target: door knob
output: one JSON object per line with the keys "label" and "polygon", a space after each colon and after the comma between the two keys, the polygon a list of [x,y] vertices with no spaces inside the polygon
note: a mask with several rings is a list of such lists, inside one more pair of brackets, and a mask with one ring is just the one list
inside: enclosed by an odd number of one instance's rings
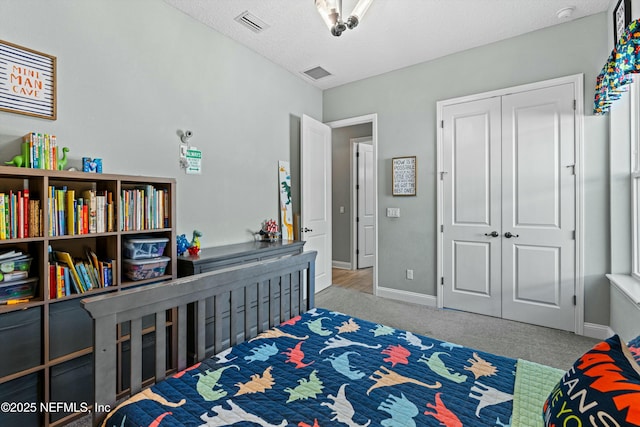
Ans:
{"label": "door knob", "polygon": [[507,238],[513,238],[511,237],[517,238],[520,236],[516,234],[512,234],[511,232],[506,232],[504,236]]}
{"label": "door knob", "polygon": [[302,230],[302,232],[312,232],[313,230],[306,227],[305,226]]}
{"label": "door knob", "polygon": [[484,233],[485,236],[496,237],[500,236],[498,235],[500,234],[496,231],[492,231],[491,233]]}

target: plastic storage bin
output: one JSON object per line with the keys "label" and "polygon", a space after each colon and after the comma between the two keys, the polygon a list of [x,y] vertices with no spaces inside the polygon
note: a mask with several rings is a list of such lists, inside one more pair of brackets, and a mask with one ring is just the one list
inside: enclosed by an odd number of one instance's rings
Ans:
{"label": "plastic storage bin", "polygon": [[37,283],[37,278],[28,279],[5,282],[0,282],[0,302],[5,302],[9,300],[30,298],[34,297],[35,291],[35,287]]}
{"label": "plastic storage bin", "polygon": [[163,275],[170,258],[162,256],[162,257],[146,259],[123,259],[123,268],[125,269],[125,273],[128,278],[132,280],[140,280],[154,278]]}
{"label": "plastic storage bin", "polygon": [[7,282],[15,280],[26,279],[28,276],[30,266],[32,259],[31,257],[13,261],[0,261],[0,282]]}
{"label": "plastic storage bin", "polygon": [[124,239],[124,257],[131,259],[145,259],[161,257],[163,254],[165,247],[169,240],[168,238],[150,238],[146,237],[144,238],[140,237],[136,238]]}

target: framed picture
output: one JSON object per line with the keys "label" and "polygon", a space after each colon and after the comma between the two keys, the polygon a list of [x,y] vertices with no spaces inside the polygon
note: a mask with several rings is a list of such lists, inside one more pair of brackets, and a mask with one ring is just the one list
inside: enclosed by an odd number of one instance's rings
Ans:
{"label": "framed picture", "polygon": [[417,162],[416,156],[408,156],[406,157],[396,157],[392,158],[392,196],[416,196],[416,184]]}
{"label": "framed picture", "polygon": [[22,114],[56,121],[56,57],[0,40],[0,111]]}
{"label": "framed picture", "polygon": [[618,1],[613,11],[613,26],[614,48],[618,41],[631,21],[631,0],[618,0]]}

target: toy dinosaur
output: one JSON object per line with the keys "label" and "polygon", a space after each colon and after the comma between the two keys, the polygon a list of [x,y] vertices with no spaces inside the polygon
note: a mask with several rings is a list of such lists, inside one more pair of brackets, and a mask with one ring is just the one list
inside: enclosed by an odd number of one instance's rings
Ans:
{"label": "toy dinosaur", "polygon": [[67,154],[69,150],[69,148],[67,147],[63,147],[62,150],[63,154],[61,158],[58,160],[57,167],[58,170],[64,170],[65,166],[66,168],[67,160]]}
{"label": "toy dinosaur", "polygon": [[201,246],[199,238],[203,236],[203,233],[197,230],[194,230],[192,240],[190,246],[187,248],[190,255],[196,255],[200,254]]}
{"label": "toy dinosaur", "polygon": [[28,167],[29,148],[29,144],[24,141],[21,145],[21,154],[14,156],[12,160],[4,163],[7,165],[12,165],[16,167]]}

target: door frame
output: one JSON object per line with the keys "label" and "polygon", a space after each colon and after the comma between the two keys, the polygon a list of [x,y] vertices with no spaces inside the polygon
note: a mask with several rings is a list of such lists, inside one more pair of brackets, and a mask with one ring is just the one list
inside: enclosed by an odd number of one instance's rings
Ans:
{"label": "door frame", "polygon": [[[584,75],[581,73],[507,88],[439,101],[436,103],[437,113],[436,119],[437,131],[437,145],[436,149],[437,169],[437,219],[436,226],[437,244],[436,283],[441,284],[444,276],[443,257],[443,232],[442,234],[444,201],[442,177],[444,172],[443,126],[443,108],[447,106],[492,97],[502,96],[518,92],[522,92],[570,83],[574,85],[575,91],[575,175],[576,179],[575,198],[575,261],[576,296],[575,315],[575,327],[574,332],[579,335],[584,335],[584,200],[583,196],[584,188],[583,157],[584,122]],[[442,286],[437,284],[436,288],[437,308],[443,308],[444,304]]]}
{"label": "door frame", "polygon": [[[357,219],[359,215],[358,208],[358,193],[356,190],[356,186],[358,183],[358,166],[356,160],[357,148],[359,143],[372,143],[372,137],[362,137],[358,138],[350,138],[351,160],[350,166],[351,170],[351,184],[350,188],[351,202],[351,223],[352,227],[351,248],[351,257],[352,255],[351,270],[358,270],[358,223]],[[375,212],[374,224],[376,224],[377,214],[377,209]],[[374,198],[377,202],[377,194],[375,194]]]}
{"label": "door frame", "polygon": [[[377,113],[373,113],[365,115],[338,120],[324,123],[332,129],[347,127],[367,123],[371,123],[372,128],[371,143],[373,147],[373,158],[374,192],[375,196],[374,207],[376,213],[375,220],[375,236],[374,240],[375,248],[375,254],[373,270],[373,295],[378,295],[378,234],[379,226],[378,222],[379,218],[378,211],[378,167],[377,163],[378,153],[378,146]],[[353,232],[350,238],[351,242],[351,248],[354,248],[353,236]],[[352,268],[357,260],[352,259]],[[351,209],[353,213],[353,196],[352,201]],[[351,190],[353,194],[353,184]],[[356,252],[352,250],[352,255]],[[350,167],[353,169],[353,165]]]}

